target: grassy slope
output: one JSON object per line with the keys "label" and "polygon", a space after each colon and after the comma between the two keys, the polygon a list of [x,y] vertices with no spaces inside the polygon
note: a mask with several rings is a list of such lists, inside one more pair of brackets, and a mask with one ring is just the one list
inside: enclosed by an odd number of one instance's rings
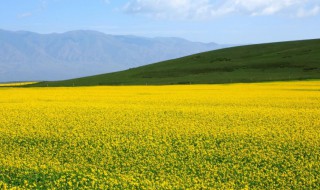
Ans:
{"label": "grassy slope", "polygon": [[30,86],[74,86],[109,85],[129,85],[162,84],[181,84],[196,83],[200,84],[221,83],[246,82],[274,81],[285,80],[320,79],[320,39],[310,40],[286,42],[253,45],[223,49],[214,51],[197,54],[173,60],[153,64],[124,71],[87,77],[63,81],[47,82],[41,82]]}

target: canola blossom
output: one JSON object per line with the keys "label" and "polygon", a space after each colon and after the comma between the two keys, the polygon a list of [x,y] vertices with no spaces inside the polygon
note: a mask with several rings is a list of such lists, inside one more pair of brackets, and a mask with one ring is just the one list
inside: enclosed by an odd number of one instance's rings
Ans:
{"label": "canola blossom", "polygon": [[217,189],[320,189],[320,81],[305,81],[303,82],[283,82],[248,84],[164,86],[75,87],[63,88],[0,88],[0,189]]}
{"label": "canola blossom", "polygon": [[11,83],[0,83],[0,87],[6,87],[19,86],[28,85],[38,83],[36,82],[15,82]]}

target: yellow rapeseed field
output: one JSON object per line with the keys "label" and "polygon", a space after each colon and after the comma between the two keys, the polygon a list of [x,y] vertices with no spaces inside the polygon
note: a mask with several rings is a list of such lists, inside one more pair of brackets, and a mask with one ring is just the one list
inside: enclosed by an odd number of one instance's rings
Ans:
{"label": "yellow rapeseed field", "polygon": [[38,88],[0,88],[0,189],[176,189],[320,189],[320,80],[307,82],[285,82],[250,84],[212,85],[105,87]]}
{"label": "yellow rapeseed field", "polygon": [[0,83],[0,87],[17,86],[20,86],[34,84],[38,82],[13,82],[11,83]]}

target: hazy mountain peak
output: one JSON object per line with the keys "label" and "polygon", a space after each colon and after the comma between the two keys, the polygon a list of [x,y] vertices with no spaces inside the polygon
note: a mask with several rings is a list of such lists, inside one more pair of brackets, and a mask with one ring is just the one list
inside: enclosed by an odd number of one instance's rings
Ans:
{"label": "hazy mountain peak", "polygon": [[4,30],[0,30],[0,81],[42,80],[57,80],[84,76],[121,70],[183,56],[224,47],[226,47],[222,45],[193,42],[180,38],[167,38],[163,37],[151,38],[127,35],[108,35],[100,32],[89,30],[79,30],[62,33],[42,34],[26,31],[19,31],[13,32]]}

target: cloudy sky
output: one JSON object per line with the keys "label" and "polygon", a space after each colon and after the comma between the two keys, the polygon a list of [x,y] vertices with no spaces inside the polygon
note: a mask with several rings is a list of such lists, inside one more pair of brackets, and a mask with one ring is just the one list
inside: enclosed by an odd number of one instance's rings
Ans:
{"label": "cloudy sky", "polygon": [[63,32],[73,30],[84,29],[95,30],[110,34],[118,34],[146,36],[146,37],[167,36],[181,37],[194,41],[211,42],[235,44],[261,43],[268,42],[305,39],[316,38],[320,38],[320,0],[0,0],[0,29],[11,30],[26,30],[41,33]]}

